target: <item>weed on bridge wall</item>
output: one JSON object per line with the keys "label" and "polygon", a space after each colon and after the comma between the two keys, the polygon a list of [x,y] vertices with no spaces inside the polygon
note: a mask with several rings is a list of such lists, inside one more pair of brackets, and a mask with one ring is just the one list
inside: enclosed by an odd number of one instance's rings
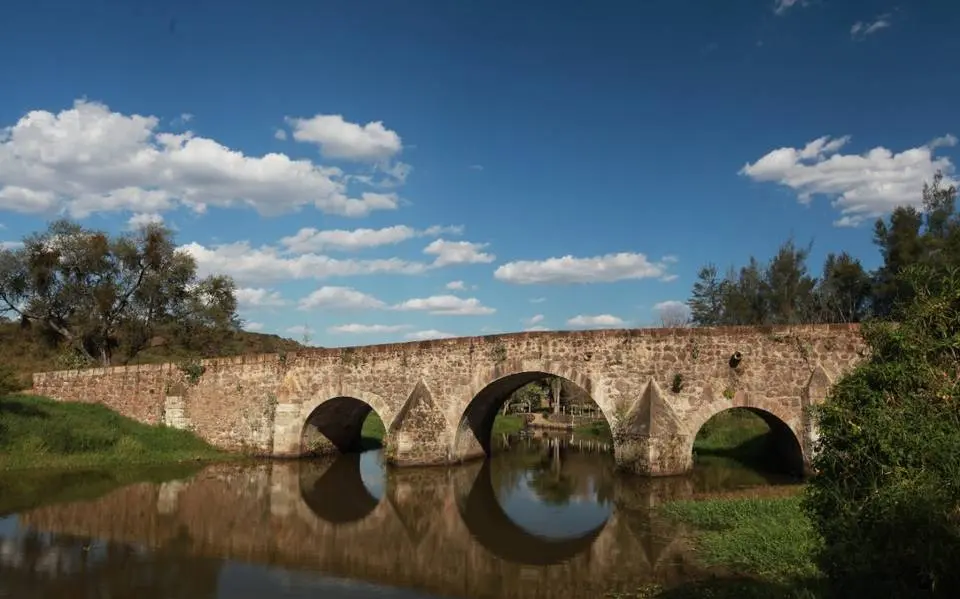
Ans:
{"label": "weed on bridge wall", "polygon": [[820,423],[820,449],[813,464],[817,473],[809,488],[806,506],[826,544],[819,561],[838,597],[960,597],[960,376],[960,271],[933,279],[922,271],[913,271],[908,278],[918,293],[898,326],[878,322],[862,329],[871,357],[835,384],[827,402],[815,410]]}

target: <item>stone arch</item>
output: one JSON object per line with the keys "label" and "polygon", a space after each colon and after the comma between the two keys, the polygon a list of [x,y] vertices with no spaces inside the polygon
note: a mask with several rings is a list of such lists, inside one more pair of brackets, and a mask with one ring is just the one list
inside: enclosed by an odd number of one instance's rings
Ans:
{"label": "stone arch", "polygon": [[556,376],[567,380],[580,388],[596,403],[607,423],[612,427],[615,421],[613,411],[602,391],[591,378],[580,371],[561,363],[541,360],[507,360],[502,363],[479,371],[469,383],[463,387],[459,394],[462,400],[458,405],[462,406],[453,443],[453,459],[462,460],[489,454],[490,444],[489,433],[498,410],[509,395],[526,384],[546,376]]}
{"label": "stone arch", "polygon": [[[731,409],[740,408],[746,409],[763,419],[772,432],[776,450],[786,468],[793,473],[800,474],[805,471],[808,458],[808,450],[804,445],[803,412],[799,399],[783,398],[755,398],[750,394],[742,390],[735,393],[733,398],[713,398],[693,413],[687,421],[689,433],[686,437],[685,454],[692,460],[694,442],[701,429],[711,418]],[[704,394],[711,393],[709,389]]]}
{"label": "stone arch", "polygon": [[383,398],[377,394],[346,386],[340,386],[336,388],[325,387],[318,390],[308,399],[304,398],[300,410],[299,455],[318,455],[356,451],[360,450],[360,436],[364,421],[371,411],[376,412],[384,424],[385,429],[389,430],[396,416],[395,412]]}

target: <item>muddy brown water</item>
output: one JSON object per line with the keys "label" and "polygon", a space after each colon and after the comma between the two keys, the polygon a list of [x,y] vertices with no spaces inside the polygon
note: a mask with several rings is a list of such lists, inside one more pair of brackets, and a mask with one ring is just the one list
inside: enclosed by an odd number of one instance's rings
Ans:
{"label": "muddy brown water", "polygon": [[[384,468],[379,450],[321,460],[209,465],[188,476],[166,480],[162,473],[143,471],[144,482],[97,489],[93,497],[44,505],[45,497],[32,498],[38,507],[0,517],[0,597],[21,599],[86,598],[136,599],[291,598],[531,598],[600,597],[612,592],[628,592],[646,584],[675,585],[700,573],[681,526],[662,517],[657,509],[664,501],[746,489],[765,489],[793,482],[721,462],[699,467],[689,476],[651,479],[616,473],[612,456],[601,443],[574,443],[560,435],[501,438],[493,458],[448,468],[410,469]],[[62,484],[83,485],[84,477],[72,477]],[[61,488],[56,496],[85,496]]]}

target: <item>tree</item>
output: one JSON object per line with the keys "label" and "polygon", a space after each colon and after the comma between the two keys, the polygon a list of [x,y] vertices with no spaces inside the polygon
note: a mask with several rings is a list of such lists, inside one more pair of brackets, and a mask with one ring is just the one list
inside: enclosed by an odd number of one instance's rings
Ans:
{"label": "tree", "polygon": [[859,322],[866,316],[869,305],[872,285],[871,278],[859,261],[843,251],[840,255],[828,254],[823,269],[823,274],[817,285],[816,300],[819,315],[817,319],[822,322]]}
{"label": "tree", "polygon": [[715,326],[723,323],[724,315],[724,281],[720,280],[716,266],[711,263],[701,268],[698,274],[698,281],[694,284],[691,298],[687,302],[690,309],[690,316],[693,323],[699,326]]}
{"label": "tree", "polygon": [[0,314],[14,314],[27,326],[34,328],[93,362],[110,366],[118,350],[127,362],[148,345],[156,332],[161,329],[186,338],[235,330],[240,326],[236,312],[235,285],[229,277],[215,275],[199,280],[195,261],[188,253],[176,249],[171,231],[157,224],[150,224],[135,233],[110,237],[104,232],[87,229],[66,219],[50,223],[46,231],[27,236],[21,249],[0,251]]}
{"label": "tree", "polygon": [[763,305],[763,316],[757,324],[794,324],[809,322],[814,312],[814,291],[817,281],[807,273],[806,261],[811,248],[797,248],[792,240],[788,240],[778,250],[777,254],[766,267],[759,289],[760,294],[759,303]]}
{"label": "tree", "polygon": [[960,311],[960,268],[944,269],[928,265],[915,265],[896,274],[897,287],[908,292],[894,309],[901,317],[898,323],[878,321],[865,324],[862,329],[869,357],[834,385],[825,404],[814,409],[820,435],[805,506],[824,542],[819,562],[837,596],[960,597],[960,474]]}
{"label": "tree", "polygon": [[665,328],[680,328],[688,326],[691,322],[691,318],[689,310],[686,304],[675,302],[667,302],[666,304],[659,307],[658,313],[660,321],[660,325]]}

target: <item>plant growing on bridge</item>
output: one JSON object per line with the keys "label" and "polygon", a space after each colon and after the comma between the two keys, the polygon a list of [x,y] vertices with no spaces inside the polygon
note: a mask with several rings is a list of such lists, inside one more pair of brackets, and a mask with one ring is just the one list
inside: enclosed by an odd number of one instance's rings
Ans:
{"label": "plant growing on bridge", "polygon": [[151,344],[158,331],[194,342],[213,331],[232,331],[238,328],[234,282],[229,277],[217,276],[198,279],[196,263],[190,254],[176,248],[171,231],[157,224],[151,224],[134,233],[113,237],[66,220],[51,223],[46,231],[25,237],[21,249],[0,249],[0,315],[11,314],[51,343],[64,345],[105,366],[110,365],[118,352],[126,362]]}
{"label": "plant growing on bridge", "polygon": [[506,361],[507,357],[507,348],[501,339],[497,339],[494,343],[490,350],[490,359],[497,364],[500,364]]}
{"label": "plant growing on bridge", "polygon": [[812,465],[817,472],[807,492],[806,507],[825,542],[819,563],[840,596],[960,596],[960,440],[960,268],[945,272],[926,267],[909,268],[898,283],[909,290],[907,301],[898,310],[903,316],[899,325],[876,322],[865,326],[863,332],[870,356],[835,384],[826,403],[814,409],[820,431],[820,442]]}
{"label": "plant growing on bridge", "polygon": [[206,368],[199,360],[192,359],[190,360],[185,360],[178,365],[179,370],[181,371],[188,382],[192,385],[196,385],[205,372]]}
{"label": "plant growing on bridge", "polygon": [[673,377],[671,385],[671,391],[674,393],[680,393],[684,385],[683,381],[683,377],[681,373],[676,373]]}

